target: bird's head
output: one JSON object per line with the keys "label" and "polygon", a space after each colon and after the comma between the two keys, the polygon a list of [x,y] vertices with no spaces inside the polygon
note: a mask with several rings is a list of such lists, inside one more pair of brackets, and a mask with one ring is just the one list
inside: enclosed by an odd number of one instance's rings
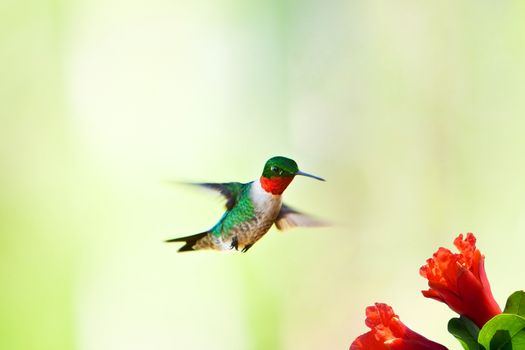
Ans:
{"label": "bird's head", "polygon": [[296,162],[292,159],[280,156],[276,156],[269,159],[265,164],[262,175],[260,179],[261,184],[264,190],[273,194],[282,194],[287,187],[289,185],[296,175],[300,175],[310,177],[322,181],[326,181],[319,177],[300,171]]}

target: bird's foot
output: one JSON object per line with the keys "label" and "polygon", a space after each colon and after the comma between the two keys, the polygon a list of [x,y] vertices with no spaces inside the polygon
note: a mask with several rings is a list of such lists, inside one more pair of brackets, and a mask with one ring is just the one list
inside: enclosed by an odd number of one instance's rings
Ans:
{"label": "bird's foot", "polygon": [[238,250],[238,240],[236,236],[235,235],[232,239],[232,240],[231,244],[230,249],[233,249]]}
{"label": "bird's foot", "polygon": [[244,247],[241,251],[242,253],[246,253],[252,246],[254,244],[249,244],[245,246]]}

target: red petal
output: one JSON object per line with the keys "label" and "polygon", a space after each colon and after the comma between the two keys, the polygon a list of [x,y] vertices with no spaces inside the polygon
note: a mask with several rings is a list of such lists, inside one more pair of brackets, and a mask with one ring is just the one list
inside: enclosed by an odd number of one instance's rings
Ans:
{"label": "red petal", "polygon": [[411,340],[397,339],[393,341],[388,344],[391,350],[448,350],[445,346],[431,341],[425,338],[425,340],[423,341]]}
{"label": "red petal", "polygon": [[372,332],[368,332],[360,336],[354,340],[350,347],[350,350],[389,350],[389,347],[382,342],[377,341]]}
{"label": "red petal", "polygon": [[422,291],[423,296],[425,297],[434,299],[441,302],[445,302],[445,301],[437,291],[430,289],[428,290],[426,290]]}
{"label": "red petal", "polygon": [[389,305],[382,303],[375,303],[375,306],[370,306],[366,308],[366,317],[365,324],[370,328],[374,328],[379,325],[383,325],[388,326],[392,317],[396,316],[393,310]]}
{"label": "red petal", "polygon": [[420,275],[428,279],[429,282],[438,283],[446,286],[453,291],[457,290],[456,284],[458,255],[445,248],[441,247],[433,254],[432,258],[428,259],[426,264],[420,268]]}
{"label": "red petal", "polygon": [[461,234],[454,240],[454,244],[458,249],[460,253],[458,257],[461,264],[463,266],[466,268],[471,269],[473,265],[476,265],[480,255],[479,251],[476,247],[476,240],[475,236],[471,233],[467,233],[466,239],[463,239],[463,235]]}
{"label": "red petal", "polygon": [[483,258],[479,250],[476,250],[473,255],[470,269],[477,279],[480,280],[480,262]]}
{"label": "red petal", "polygon": [[381,303],[377,303],[373,306],[366,307],[366,321],[367,325],[371,330],[355,339],[351,345],[349,350],[389,350],[393,349],[404,350],[446,350],[446,348],[438,344],[431,341],[417,333],[411,330],[402,323],[391,307],[386,304]]}
{"label": "red petal", "polygon": [[476,278],[472,272],[468,271],[462,274],[458,280],[458,284],[463,302],[465,306],[464,314],[468,317],[481,328],[489,319],[502,312],[495,300],[489,288],[485,289],[481,282]]}
{"label": "red petal", "polygon": [[457,294],[450,290],[445,286],[440,285],[429,282],[429,285],[434,294],[438,294],[440,299],[430,296],[430,297],[443,302],[447,304],[451,309],[460,314],[462,314],[465,308],[463,302]]}
{"label": "red petal", "polygon": [[481,256],[478,263],[478,270],[479,278],[480,282],[485,290],[488,290],[492,295],[490,285],[487,277],[486,272],[484,265],[484,256]]}
{"label": "red petal", "polygon": [[468,233],[464,239],[462,233],[454,240],[454,244],[461,254],[455,254],[444,248],[440,248],[434,253],[432,258],[427,260],[427,264],[420,269],[420,274],[428,279],[429,290],[423,292],[424,296],[444,302],[454,311],[470,318],[480,327],[490,318],[502,312],[492,295],[484,266],[484,257],[476,247],[476,238],[472,233]]}
{"label": "red petal", "polygon": [[459,298],[465,301],[471,301],[475,303],[477,299],[479,303],[479,300],[483,294],[483,288],[480,282],[472,272],[468,270],[463,269],[458,277],[458,290]]}

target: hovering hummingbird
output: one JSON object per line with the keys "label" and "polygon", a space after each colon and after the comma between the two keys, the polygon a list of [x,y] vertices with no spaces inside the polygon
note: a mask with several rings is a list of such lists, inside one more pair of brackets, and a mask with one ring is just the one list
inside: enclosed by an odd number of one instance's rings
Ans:
{"label": "hovering hummingbird", "polygon": [[226,211],[218,222],[210,229],[199,234],[167,240],[166,242],[182,242],[186,243],[177,251],[181,252],[204,249],[225,250],[239,249],[243,252],[248,251],[271,227],[275,223],[276,227],[280,230],[298,226],[322,226],[321,222],[297,211],[282,203],[282,194],[297,174],[322,181],[326,181],[319,177],[300,171],[295,161],[285,157],[277,156],[267,160],[260,179],[247,183],[232,182],[226,183],[197,183],[193,184],[217,191],[226,198]]}

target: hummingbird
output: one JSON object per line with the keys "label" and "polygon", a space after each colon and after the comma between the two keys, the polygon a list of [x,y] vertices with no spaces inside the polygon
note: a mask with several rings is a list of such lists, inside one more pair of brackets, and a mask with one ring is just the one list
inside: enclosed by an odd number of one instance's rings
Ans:
{"label": "hummingbird", "polygon": [[300,171],[296,162],[292,159],[280,156],[269,158],[265,164],[262,174],[259,179],[246,183],[235,182],[221,183],[193,183],[192,185],[200,186],[219,192],[226,200],[226,210],[218,222],[209,230],[193,235],[166,240],[166,242],[182,242],[186,243],[177,251],[181,252],[208,249],[223,251],[228,250],[239,250],[246,252],[263,236],[267,233],[274,223],[279,231],[298,226],[322,226],[323,223],[282,203],[282,194],[297,174],[322,181],[326,180],[317,176]]}

